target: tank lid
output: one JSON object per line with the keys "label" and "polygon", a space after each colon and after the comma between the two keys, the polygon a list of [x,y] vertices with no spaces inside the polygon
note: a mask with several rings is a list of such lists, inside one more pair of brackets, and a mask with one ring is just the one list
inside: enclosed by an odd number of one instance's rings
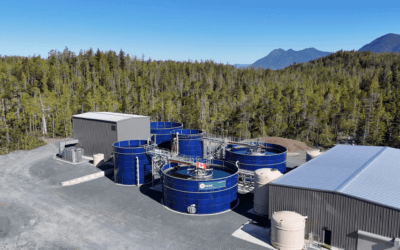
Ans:
{"label": "tank lid", "polygon": [[314,157],[318,156],[322,154],[323,153],[319,151],[321,150],[309,150],[311,151],[307,151],[307,154]]}
{"label": "tank lid", "polygon": [[272,219],[276,222],[278,226],[283,227],[286,229],[294,229],[292,230],[300,229],[305,227],[305,217],[295,212],[289,211],[279,211],[281,212],[276,212],[272,215]]}
{"label": "tank lid", "polygon": [[278,169],[266,168],[263,168],[255,170],[255,174],[259,176],[264,176],[268,175],[272,177],[276,176],[278,177],[282,176],[282,174]]}

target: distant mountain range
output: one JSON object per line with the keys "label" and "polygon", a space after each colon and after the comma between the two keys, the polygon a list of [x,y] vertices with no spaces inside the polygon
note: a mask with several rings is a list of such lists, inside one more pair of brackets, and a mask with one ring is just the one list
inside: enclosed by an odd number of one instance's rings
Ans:
{"label": "distant mountain range", "polygon": [[[292,64],[297,63],[301,63],[310,61],[322,57],[329,55],[332,52],[326,52],[320,51],[314,48],[309,48],[298,51],[290,49],[286,51],[282,49],[276,49],[270,52],[267,56],[262,58],[258,60],[252,64],[234,64],[238,68],[245,68],[251,66],[257,68],[260,66],[265,69],[269,68],[274,70],[278,69],[282,69]],[[374,40],[370,43],[365,45],[357,51],[370,51],[375,53],[388,52],[400,52],[400,34],[389,33]]]}
{"label": "distant mountain range", "polygon": [[245,68],[249,66],[251,66],[251,64],[236,64],[233,66],[236,66],[238,68]]}
{"label": "distant mountain range", "polygon": [[260,66],[265,69],[269,68],[274,70],[278,69],[282,69],[292,64],[297,63],[301,63],[305,62],[329,55],[332,52],[326,52],[320,51],[314,48],[309,48],[298,51],[290,49],[286,51],[282,49],[276,49],[271,52],[265,57],[258,60],[251,65],[256,68]]}
{"label": "distant mountain range", "polygon": [[389,33],[374,40],[370,43],[365,45],[361,48],[359,49],[360,53],[362,51],[369,51],[377,53],[384,52],[400,52],[400,35],[398,34]]}

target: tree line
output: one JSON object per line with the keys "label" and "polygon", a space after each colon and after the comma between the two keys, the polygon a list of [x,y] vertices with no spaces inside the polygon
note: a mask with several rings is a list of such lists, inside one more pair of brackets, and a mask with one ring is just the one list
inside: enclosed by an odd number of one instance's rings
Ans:
{"label": "tree line", "polygon": [[150,116],[152,121],[171,121],[182,122],[185,128],[202,129],[210,133],[245,138],[276,136],[300,140],[312,145],[327,147],[332,146],[338,138],[355,137],[360,145],[384,145],[400,148],[400,54],[347,51],[339,51],[328,56],[305,63],[292,65],[284,69],[275,71],[261,68],[237,68],[231,65],[215,63],[211,60],[186,62],[145,60],[125,53],[112,51],[88,50],[75,54],[66,48],[62,51],[51,50],[47,58],[40,57],[0,56],[0,155],[19,149],[31,149],[44,144],[39,137],[72,137],[72,115],[92,111],[118,112]]}

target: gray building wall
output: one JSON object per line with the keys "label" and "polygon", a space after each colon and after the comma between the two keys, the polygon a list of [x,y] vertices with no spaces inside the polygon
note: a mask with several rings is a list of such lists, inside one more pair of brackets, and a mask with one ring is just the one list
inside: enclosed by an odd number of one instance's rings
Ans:
{"label": "gray building wall", "polygon": [[[99,153],[103,153],[106,161],[110,158],[113,151],[112,144],[118,141],[140,139],[147,140],[150,136],[150,117],[136,117],[116,122],[79,118],[73,117],[73,126],[74,138],[79,140],[80,145],[84,148],[84,154],[91,157],[95,154]],[[113,125],[115,127],[115,131],[111,130]]]}
{"label": "gray building wall", "polygon": [[306,223],[306,234],[312,231],[314,234],[319,235],[323,242],[323,230],[326,226],[332,232],[331,241],[331,245],[349,250],[357,250],[358,235],[356,231],[360,230],[391,238],[400,238],[400,210],[390,208],[375,204],[355,198],[349,197],[342,194],[275,185],[271,184],[269,187],[269,219],[274,212],[287,210],[294,211],[304,216],[308,216]]}
{"label": "gray building wall", "polygon": [[[73,118],[73,126],[74,138],[79,140],[79,144],[81,145],[84,150],[84,155],[92,157],[94,155],[92,154],[103,153],[104,155],[106,161],[111,157],[112,149],[112,144],[117,141],[117,131],[118,129],[115,122],[102,121],[78,118]],[[112,125],[114,125],[116,129],[112,132]]]}
{"label": "gray building wall", "polygon": [[147,140],[150,136],[150,117],[137,117],[129,119],[120,121],[117,122],[118,130],[117,128],[117,133],[118,141],[128,140],[141,139]]}

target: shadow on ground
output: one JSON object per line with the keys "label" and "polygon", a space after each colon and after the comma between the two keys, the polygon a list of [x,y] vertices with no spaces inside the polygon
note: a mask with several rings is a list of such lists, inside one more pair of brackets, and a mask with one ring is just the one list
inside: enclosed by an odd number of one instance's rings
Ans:
{"label": "shadow on ground", "polygon": [[154,181],[154,186],[158,185],[157,186],[159,191],[152,189],[152,183],[150,183],[144,184],[140,186],[140,192],[145,195],[157,202],[161,204],[161,200],[163,196],[163,194],[160,189],[161,187],[159,184],[160,180],[158,179]]}
{"label": "shadow on ground", "polygon": [[[106,171],[112,169],[114,169],[113,162],[111,161],[109,161],[98,165],[97,167],[99,170]],[[110,173],[105,175],[108,179],[114,182],[114,171],[113,171]],[[89,161],[92,163],[93,165],[93,161]]]}
{"label": "shadow on ground", "polygon": [[267,217],[257,215],[252,212],[253,206],[254,195],[251,193],[243,194],[239,194],[238,192],[238,198],[240,199],[240,203],[237,207],[232,210],[233,211],[253,221],[253,225],[255,222],[259,226],[265,227],[269,227],[270,226],[270,222]]}
{"label": "shadow on ground", "polygon": [[243,225],[244,226],[240,229],[252,236],[270,245],[271,245],[270,236],[270,228],[264,228],[266,227],[258,222],[251,221],[253,222]]}

